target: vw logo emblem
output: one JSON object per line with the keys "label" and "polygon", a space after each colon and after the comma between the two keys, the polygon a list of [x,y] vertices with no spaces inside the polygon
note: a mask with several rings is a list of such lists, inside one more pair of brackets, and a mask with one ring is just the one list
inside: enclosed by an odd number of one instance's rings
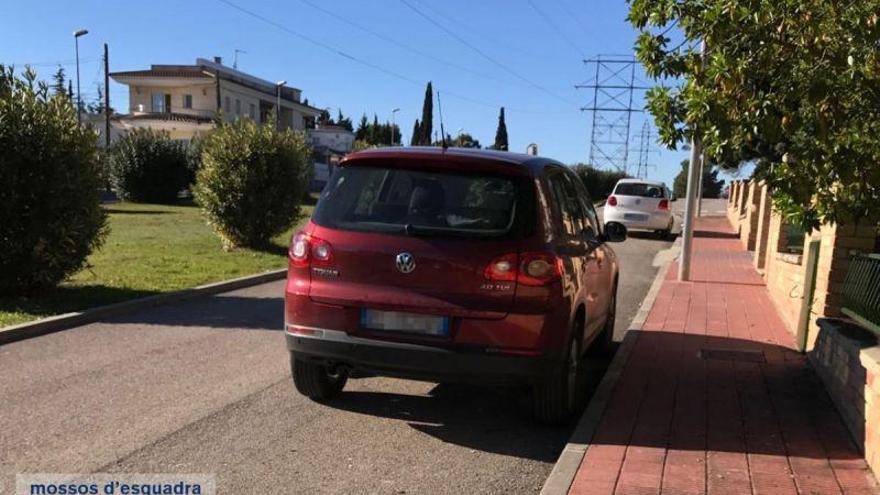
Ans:
{"label": "vw logo emblem", "polygon": [[414,259],[413,255],[407,252],[402,252],[397,255],[396,260],[396,266],[398,270],[402,273],[407,274],[413,272],[416,267],[415,259]]}

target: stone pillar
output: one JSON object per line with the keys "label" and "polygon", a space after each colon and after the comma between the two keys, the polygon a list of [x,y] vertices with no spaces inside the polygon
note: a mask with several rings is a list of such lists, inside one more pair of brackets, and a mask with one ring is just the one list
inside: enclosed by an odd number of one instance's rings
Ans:
{"label": "stone pillar", "polygon": [[770,220],[770,215],[772,208],[772,200],[769,193],[769,188],[765,181],[761,181],[758,186],[759,192],[757,222],[757,235],[755,247],[754,266],[763,275],[764,269],[766,265],[766,259],[768,248]]}
{"label": "stone pillar", "polygon": [[747,182],[747,187],[744,188],[743,196],[744,206],[741,210],[742,211],[741,220],[740,237],[743,245],[747,250],[751,251],[755,250],[757,235],[759,201],[760,201],[758,185],[756,181],[752,180]]}

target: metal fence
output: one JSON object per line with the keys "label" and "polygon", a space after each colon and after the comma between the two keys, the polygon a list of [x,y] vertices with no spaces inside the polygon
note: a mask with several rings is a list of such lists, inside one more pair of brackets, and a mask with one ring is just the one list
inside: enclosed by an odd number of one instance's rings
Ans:
{"label": "metal fence", "polygon": [[876,333],[880,334],[880,254],[867,254],[853,257],[844,283],[844,304],[842,310],[844,314]]}

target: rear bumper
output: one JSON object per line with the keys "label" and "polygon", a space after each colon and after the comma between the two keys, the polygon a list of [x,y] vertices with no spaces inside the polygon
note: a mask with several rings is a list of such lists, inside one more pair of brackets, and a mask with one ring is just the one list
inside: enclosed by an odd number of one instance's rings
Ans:
{"label": "rear bumper", "polygon": [[673,215],[668,212],[651,213],[637,212],[631,212],[645,215],[644,220],[627,219],[625,215],[627,212],[618,208],[610,208],[606,206],[604,213],[604,220],[606,223],[612,221],[620,223],[631,229],[663,230],[669,227],[672,223]]}
{"label": "rear bumper", "polygon": [[302,327],[312,335],[291,334],[292,327],[288,327],[286,333],[287,348],[295,358],[333,366],[343,366],[351,370],[368,374],[431,381],[444,381],[489,384],[521,384],[534,383],[549,376],[561,360],[558,356],[544,354],[536,356],[512,355],[492,353],[485,348],[468,348],[464,350],[452,350],[438,347],[355,337],[342,331]]}

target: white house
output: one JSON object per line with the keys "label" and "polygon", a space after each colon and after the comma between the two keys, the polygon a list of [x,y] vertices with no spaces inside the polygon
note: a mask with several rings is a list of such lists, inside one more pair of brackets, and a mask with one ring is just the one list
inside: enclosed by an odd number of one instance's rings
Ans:
{"label": "white house", "polygon": [[[113,125],[123,131],[139,127],[146,127],[168,131],[175,139],[189,139],[212,129],[214,120],[220,116],[227,121],[248,117],[262,124],[276,111],[278,97],[276,84],[223,65],[219,56],[212,61],[199,58],[194,65],[151,65],[150,69],[114,72],[109,75],[116,81],[127,86],[129,90],[128,114],[114,117]],[[282,85],[280,99],[280,122],[282,127],[301,130],[311,127],[322,111],[301,102],[301,90]]]}

